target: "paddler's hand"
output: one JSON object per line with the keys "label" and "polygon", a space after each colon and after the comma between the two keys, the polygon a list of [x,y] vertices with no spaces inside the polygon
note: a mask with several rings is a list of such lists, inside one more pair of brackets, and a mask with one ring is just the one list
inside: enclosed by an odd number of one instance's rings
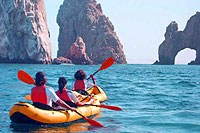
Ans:
{"label": "paddler's hand", "polygon": [[97,85],[95,83],[93,87],[97,87]]}
{"label": "paddler's hand", "polygon": [[93,80],[95,80],[94,75],[92,73],[90,76],[92,79]]}
{"label": "paddler's hand", "polygon": [[91,77],[94,84],[94,87],[96,87],[96,82],[93,74],[89,76]]}

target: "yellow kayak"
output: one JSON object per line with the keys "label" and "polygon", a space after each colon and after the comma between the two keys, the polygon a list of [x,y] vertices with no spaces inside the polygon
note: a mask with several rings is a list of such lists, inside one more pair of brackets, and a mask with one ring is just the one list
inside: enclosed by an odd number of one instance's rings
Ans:
{"label": "yellow kayak", "polygon": [[[62,111],[52,111],[40,109],[36,107],[35,107],[31,104],[23,102],[19,102],[12,107],[9,114],[11,121],[18,123],[22,123],[41,124],[45,124],[62,123],[74,121],[78,119],[83,118],[75,112],[71,111],[72,110]],[[91,94],[95,94],[94,99],[94,105],[100,105],[100,101],[105,101],[107,98],[106,94],[103,91],[100,87],[94,87],[96,88],[92,88],[88,89],[88,93]],[[82,106],[77,108],[77,111],[82,114],[82,115],[87,117],[90,116],[100,113],[100,108],[95,106]],[[89,99],[89,97],[87,96],[83,96],[81,97],[83,101],[83,102],[87,102]],[[81,95],[75,92],[74,91],[75,95]]]}
{"label": "yellow kayak", "polygon": [[[53,111],[45,110],[37,108],[32,105],[28,103],[16,103],[11,109],[9,114],[11,121],[18,123],[23,123],[40,124],[44,124],[61,123],[70,122],[78,119],[83,118],[75,112],[71,111],[72,110],[62,111]],[[100,113],[100,109],[99,107],[91,106],[84,106],[77,108],[77,110],[80,113],[85,116],[91,116]],[[95,100],[94,104],[97,105],[99,105],[100,104],[98,100]]]}

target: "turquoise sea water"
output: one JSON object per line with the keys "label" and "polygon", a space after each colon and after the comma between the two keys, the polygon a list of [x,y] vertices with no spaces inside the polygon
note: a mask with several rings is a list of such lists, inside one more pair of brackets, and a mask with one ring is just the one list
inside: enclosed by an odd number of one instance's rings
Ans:
{"label": "turquoise sea water", "polygon": [[110,132],[157,133],[177,133],[200,132],[200,66],[188,66],[184,65],[166,66],[144,65],[113,65],[109,68],[101,71],[95,75],[98,85],[104,90],[109,99],[102,104],[118,106],[124,110],[120,112],[102,109],[100,114],[93,119],[104,125],[104,128],[92,127],[84,120],[80,120],[70,123],[50,125],[24,125],[12,123],[9,118],[9,110],[14,104],[20,101],[30,102],[24,99],[25,95],[29,94],[32,86],[24,83],[17,79],[17,74],[18,70],[23,70],[30,74],[33,78],[37,71],[43,71],[47,74],[48,84],[50,86],[57,90],[57,81],[59,76],[65,76],[68,80],[68,84],[67,88],[71,88],[74,73],[79,69],[83,69],[89,75],[98,70],[100,66],[62,65],[39,65],[17,64],[0,64],[0,132],[42,132],[46,131],[55,132]]}

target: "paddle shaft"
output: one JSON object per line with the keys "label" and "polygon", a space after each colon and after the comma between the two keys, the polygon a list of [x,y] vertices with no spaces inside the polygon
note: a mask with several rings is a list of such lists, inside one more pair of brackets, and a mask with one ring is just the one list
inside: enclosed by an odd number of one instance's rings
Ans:
{"label": "paddle shaft", "polygon": [[87,106],[91,106],[100,107],[98,105],[86,104]]}
{"label": "paddle shaft", "polygon": [[[94,77],[95,74],[99,72],[99,70],[97,70],[93,75]],[[90,78],[87,78],[88,81],[91,77],[88,77]]]}
{"label": "paddle shaft", "polygon": [[[101,66],[93,75],[94,75],[98,72],[102,70],[106,69],[111,66],[114,62],[114,59],[111,57],[109,58],[103,62]],[[87,80],[91,79],[89,78],[91,77],[87,78]]]}
{"label": "paddle shaft", "polygon": [[85,119],[87,120],[88,118],[84,116],[77,111],[74,111]]}
{"label": "paddle shaft", "polygon": [[123,110],[119,107],[106,105],[88,105],[90,106],[94,106],[102,108],[104,108],[117,111],[121,111]]}

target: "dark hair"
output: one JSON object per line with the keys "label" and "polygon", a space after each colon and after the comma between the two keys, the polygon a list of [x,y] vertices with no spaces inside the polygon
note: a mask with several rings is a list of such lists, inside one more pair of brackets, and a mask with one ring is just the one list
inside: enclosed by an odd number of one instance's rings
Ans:
{"label": "dark hair", "polygon": [[41,72],[37,72],[35,76],[36,77],[35,81],[35,85],[38,86],[40,86],[47,83],[47,81],[46,76],[44,72],[40,71]]}
{"label": "dark hair", "polygon": [[60,93],[60,95],[63,91],[63,89],[67,83],[67,81],[65,77],[60,77],[58,81]]}
{"label": "dark hair", "polygon": [[87,75],[86,74],[83,70],[78,70],[75,74],[74,76],[76,80],[84,80],[85,79]]}

